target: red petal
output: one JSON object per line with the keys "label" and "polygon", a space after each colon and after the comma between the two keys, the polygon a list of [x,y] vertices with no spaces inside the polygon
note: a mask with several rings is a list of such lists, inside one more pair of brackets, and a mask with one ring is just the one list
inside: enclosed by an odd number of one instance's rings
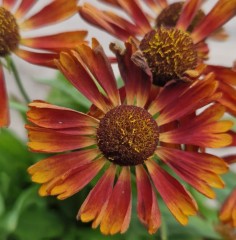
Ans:
{"label": "red petal", "polygon": [[24,15],[28,13],[28,12],[33,6],[37,1],[33,0],[22,0],[16,11],[16,13],[14,14],[18,20],[19,19],[22,17],[24,17]]}
{"label": "red petal", "polygon": [[213,8],[205,17],[194,29],[191,35],[195,44],[203,40],[207,37],[214,31],[232,18],[236,13],[235,11],[236,7],[236,1],[234,0],[219,0],[215,5]]}
{"label": "red petal", "polygon": [[77,1],[75,0],[69,0],[71,1],[65,0],[56,0],[48,4],[41,10],[35,14],[31,17],[27,19],[20,24],[20,28],[25,29],[35,29],[41,27],[59,22],[64,20],[74,15],[77,11]]}
{"label": "red petal", "polygon": [[96,144],[96,140],[94,137],[88,136],[74,135],[62,133],[58,131],[54,130],[37,127],[29,126],[30,125],[26,126],[26,127],[28,131],[29,139],[28,147],[33,151],[42,152],[46,152],[50,153],[55,152],[63,152],[65,151],[79,149],[85,147],[91,146]]}
{"label": "red petal", "polygon": [[67,108],[54,105],[44,102],[39,102],[35,101],[29,104],[30,109],[27,113],[27,116],[28,120],[37,125],[41,127],[56,129],[72,128],[77,127],[89,127],[87,126],[97,127],[99,123],[100,122],[96,119],[90,116],[80,112]]}
{"label": "red petal", "polygon": [[126,48],[125,52],[121,52],[121,48],[120,50],[115,44],[112,44],[111,47],[112,51],[116,54],[119,68],[123,80],[124,80],[125,84],[126,96],[126,100],[128,105],[133,105],[135,104],[135,100],[137,101],[137,105],[141,107],[145,106],[146,103],[148,99],[151,86],[151,74],[135,64],[131,58],[133,54],[136,50],[134,46],[130,43],[126,42],[125,44]]}
{"label": "red petal", "polygon": [[4,75],[3,70],[1,64],[0,67],[0,128],[3,127],[7,127],[9,125],[10,121],[9,111],[8,102],[7,92],[6,89]]}
{"label": "red petal", "polygon": [[77,219],[81,219],[84,222],[88,222],[93,220],[93,228],[96,228],[99,224],[103,215],[110,197],[112,193],[114,180],[116,171],[116,166],[112,164],[109,168],[91,191],[82,205],[77,215]]}
{"label": "red petal", "polygon": [[95,105],[101,110],[105,113],[109,110],[109,107],[106,102],[105,98],[99,91],[95,83],[93,78],[88,70],[87,66],[86,65],[83,61],[83,60],[79,58],[75,58],[68,53],[64,52],[63,51],[60,55],[60,59],[54,61],[57,66],[70,82],[85,96]]}
{"label": "red petal", "polygon": [[70,169],[62,175],[55,178],[51,181],[43,185],[43,191],[45,188],[45,192],[42,191],[42,188],[40,191],[41,195],[46,192],[46,195],[58,195],[57,198],[61,200],[69,197],[73,195],[78,192],[92,180],[98,173],[104,165],[106,161],[106,160],[102,159],[98,159],[98,160],[90,162],[90,163],[80,166],[77,168]]}
{"label": "red petal", "polygon": [[7,9],[11,11],[15,4],[16,4],[17,0],[2,0],[2,6]]}
{"label": "red petal", "polygon": [[84,150],[55,155],[51,157],[49,157],[36,163],[30,167],[29,166],[28,171],[32,176],[32,181],[39,183],[45,183],[63,174],[71,169],[74,169],[89,163],[90,162],[96,158],[100,153],[101,152],[97,149],[91,149],[87,150]]}
{"label": "red petal", "polygon": [[145,162],[149,172],[154,184],[164,201],[167,206],[176,219],[182,224],[185,225],[188,223],[188,216],[191,215],[195,215],[197,211],[197,206],[194,200],[187,191],[179,182],[166,172],[159,167],[153,160],[149,160]]}
{"label": "red petal", "polygon": [[120,175],[114,188],[106,209],[102,218],[100,228],[102,233],[108,235],[106,234],[110,234],[112,235],[118,233],[118,232],[123,233],[127,230],[129,225],[131,214],[131,190],[130,175],[130,171],[128,167],[122,167],[122,169]]}
{"label": "red petal", "polygon": [[184,4],[183,8],[177,23],[175,27],[184,31],[187,30],[188,27],[191,23],[196,14],[200,7],[202,3],[202,0],[187,0]]}
{"label": "red petal", "polygon": [[73,48],[80,43],[85,42],[85,38],[87,34],[87,31],[73,31],[69,32],[65,32],[53,35],[31,38],[22,38],[20,43],[28,47],[39,49],[53,50],[57,50],[57,51],[69,48]]}
{"label": "red petal", "polygon": [[120,99],[115,77],[111,66],[107,57],[106,56],[102,47],[97,41],[96,39],[93,39],[92,42],[93,47],[91,48],[85,45],[82,45],[78,46],[77,50],[80,56],[86,65],[107,94],[109,99],[110,99],[114,106],[116,106],[120,105]]}
{"label": "red petal", "polygon": [[59,57],[58,54],[54,53],[42,53],[29,51],[18,48],[14,52],[17,56],[25,60],[26,61],[36,65],[44,66],[53,68],[57,68],[56,67],[54,63],[54,59]]}
{"label": "red petal", "polygon": [[147,228],[149,233],[151,234],[155,233],[160,226],[161,222],[161,218],[159,208],[158,208],[156,196],[154,192],[151,184],[147,174],[143,167],[141,165],[137,165],[136,168],[137,194],[138,192],[137,201],[137,208],[138,216],[140,220]]}
{"label": "red petal", "polygon": [[182,179],[190,184],[200,192],[211,198],[215,197],[214,192],[208,187],[210,186],[218,188],[223,188],[224,184],[218,175],[227,172],[228,168],[223,159],[216,157],[216,156],[204,153],[190,152],[183,151],[175,149],[170,149],[161,147],[156,150],[156,154],[178,174]]}

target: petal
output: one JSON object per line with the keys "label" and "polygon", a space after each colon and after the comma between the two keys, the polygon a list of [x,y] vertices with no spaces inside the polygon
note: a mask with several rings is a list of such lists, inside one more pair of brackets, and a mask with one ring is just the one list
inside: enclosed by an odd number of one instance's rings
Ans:
{"label": "petal", "polygon": [[66,153],[52,156],[38,162],[28,168],[28,172],[32,175],[32,181],[39,183],[45,183],[72,169],[74,169],[86,164],[87,164],[96,158],[100,153],[101,152],[97,149],[91,149],[87,150],[84,150]]}
{"label": "petal", "polygon": [[120,98],[119,93],[117,87],[116,80],[110,63],[108,59],[105,54],[103,49],[96,39],[92,39],[92,45],[93,45],[92,49],[86,45],[82,45],[78,46],[77,50],[80,56],[84,62],[96,79],[97,81],[102,87],[113,104],[113,106],[117,106],[120,105]]}
{"label": "petal", "polygon": [[137,192],[137,210],[138,216],[141,222],[147,227],[149,234],[154,234],[160,226],[161,222],[161,217],[157,202],[156,196],[154,192],[150,181],[146,172],[142,166],[143,165],[137,165],[135,169],[136,169]]}
{"label": "petal", "polygon": [[29,104],[30,109],[27,113],[27,119],[31,122],[41,127],[49,128],[54,129],[72,128],[77,127],[97,127],[99,123],[100,122],[96,119],[88,115],[71,109],[50,104],[45,102],[39,101],[35,101]]}
{"label": "petal", "polygon": [[137,102],[137,106],[144,107],[148,99],[151,87],[151,74],[147,69],[143,69],[134,63],[133,59],[132,58],[134,51],[136,51],[135,46],[128,42],[125,43],[126,50],[121,52],[121,49],[114,44],[109,45],[111,49],[116,55],[119,69],[123,80],[125,84],[126,97],[127,103],[128,105],[132,105],[135,104],[135,99]]}
{"label": "petal", "polygon": [[230,130],[233,124],[231,121],[217,121],[224,113],[224,107],[218,104],[216,104],[203,111],[199,116],[195,116],[194,118],[182,123],[179,127],[173,130],[165,132],[160,133],[159,137],[161,141],[169,143],[184,144],[192,144],[198,146],[215,148],[219,147],[223,147],[229,145],[232,141],[232,137],[227,134],[223,134],[227,131]]}
{"label": "petal", "polygon": [[26,127],[28,131],[29,140],[28,147],[29,147],[31,151],[42,152],[46,152],[50,153],[55,152],[62,152],[70,150],[79,149],[85,147],[91,146],[96,144],[97,142],[95,138],[90,136],[73,135],[69,134],[62,133],[58,131],[39,127],[29,126],[30,125],[26,126]]}
{"label": "petal", "polygon": [[184,187],[175,179],[170,175],[159,167],[153,160],[149,160],[145,162],[145,163],[154,184],[158,192],[159,192],[165,203],[173,215],[181,224],[186,225],[188,222],[188,215],[195,215],[197,212],[197,206],[194,200]]}
{"label": "petal", "polygon": [[[92,180],[98,173],[104,165],[106,161],[105,159],[101,158],[99,159],[91,162],[87,164],[85,164],[73,169],[69,169],[68,171],[61,175],[55,178],[51,181],[42,185],[45,190],[47,196],[48,195],[58,195],[57,198],[61,200],[69,197],[73,195],[78,192]],[[41,195],[43,194],[42,190],[40,191]]]}
{"label": "petal", "polygon": [[218,175],[227,172],[228,168],[223,159],[216,157],[216,156],[204,153],[190,152],[183,151],[175,149],[171,149],[160,147],[155,152],[158,156],[163,161],[173,169],[177,174],[179,176],[185,181],[191,185],[199,191],[208,197],[212,198],[216,197],[210,186],[217,188],[224,188],[224,183]]}
{"label": "petal", "polygon": [[85,42],[85,38],[87,34],[87,31],[69,31],[71,32],[67,32],[59,33],[54,35],[50,35],[41,37],[29,38],[22,38],[20,43],[25,46],[38,49],[55,50],[61,50],[69,48],[73,48],[79,44],[80,43]]}
{"label": "petal", "polygon": [[93,189],[92,189],[84,202],[81,207],[77,215],[77,219],[81,219],[84,223],[85,222],[93,221],[93,228],[96,228],[99,224],[103,215],[109,200],[112,193],[114,180],[115,179],[116,167],[114,164],[111,164],[104,174]]}
{"label": "petal", "polygon": [[7,90],[6,92],[5,80],[3,70],[1,64],[0,67],[0,128],[3,127],[7,127],[9,125],[10,121],[9,110],[8,103]]}
{"label": "petal", "polygon": [[131,214],[131,193],[130,172],[129,167],[122,167],[122,169],[119,177],[113,190],[113,191],[103,215],[100,226],[100,229],[103,234],[110,234],[112,235],[119,232],[124,233],[128,228],[130,220]]}
{"label": "petal", "polygon": [[34,6],[34,3],[35,5],[37,1],[33,0],[22,0],[16,11],[16,13],[14,14],[17,19],[19,19],[23,17],[25,16],[23,15],[26,15],[30,9]]}
{"label": "petal", "polygon": [[214,31],[228,21],[234,16],[236,15],[236,10],[235,12],[236,6],[236,0],[218,0],[214,7],[212,9],[198,25],[196,26],[191,34],[191,36],[193,39],[194,43],[197,43],[203,40],[207,37]]}
{"label": "petal", "polygon": [[125,41],[131,36],[135,35],[139,33],[139,29],[136,26],[125,19],[116,15],[113,13],[109,11],[101,11],[98,9],[87,3],[86,3],[82,6],[78,7],[78,10],[81,17],[91,24],[113,35],[119,39]]}
{"label": "petal", "polygon": [[[213,93],[214,94],[218,86],[218,84],[216,81],[212,81],[212,79],[208,79],[210,80],[195,81],[191,86],[186,87],[185,91],[181,94],[179,96],[175,94],[175,98],[174,102],[169,103],[162,111],[157,119],[159,126],[161,125],[180,118],[195,111],[196,110],[201,107],[207,105],[206,103],[209,103],[215,101]],[[177,102],[178,104],[175,103]]]}
{"label": "petal", "polygon": [[15,4],[16,4],[17,0],[2,0],[2,6],[7,9],[11,11]]}
{"label": "petal", "polygon": [[231,226],[236,227],[236,188],[234,188],[234,189],[225,201],[222,206],[220,210],[219,217],[221,221],[227,224],[228,222]]}
{"label": "petal", "polygon": [[177,28],[184,31],[187,30],[188,27],[191,23],[200,7],[202,3],[202,0],[189,0],[185,1],[183,8],[177,23],[176,25],[176,29]]}
{"label": "petal", "polygon": [[35,14],[21,23],[20,28],[29,30],[31,29],[35,29],[41,27],[59,22],[64,20],[74,15],[77,11],[77,1],[75,0],[69,0],[71,1],[65,0],[55,0],[57,1],[53,1],[45,6],[45,7]]}
{"label": "petal", "polygon": [[42,53],[29,51],[18,48],[13,52],[17,55],[17,56],[21,58],[30,63],[37,65],[49,67],[54,68],[56,67],[54,63],[54,59],[57,58],[58,58],[58,54],[54,53]]}
{"label": "petal", "polygon": [[109,110],[109,108],[106,102],[105,98],[99,91],[94,81],[94,79],[89,72],[87,67],[83,60],[76,57],[76,58],[65,52],[61,52],[59,60],[55,60],[55,63],[59,69],[72,84],[85,96],[95,105],[101,110],[105,113]]}

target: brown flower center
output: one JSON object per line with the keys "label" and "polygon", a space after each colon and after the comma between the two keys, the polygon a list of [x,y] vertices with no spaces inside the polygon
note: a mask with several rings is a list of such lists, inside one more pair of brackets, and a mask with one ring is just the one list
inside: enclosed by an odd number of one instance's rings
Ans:
{"label": "brown flower center", "polygon": [[17,48],[20,40],[19,29],[16,20],[12,14],[9,11],[2,7],[0,7],[0,25],[1,23],[0,30],[0,57],[5,57]]}
{"label": "brown flower center", "polygon": [[[168,27],[175,27],[179,18],[181,14],[182,9],[184,4],[184,2],[177,2],[175,3],[169,5],[169,6],[162,10],[162,11],[158,16],[156,20],[156,26],[157,28],[161,26]],[[192,32],[195,26],[204,18],[205,14],[201,9],[197,11],[197,13],[189,26],[187,30],[187,31]]]}
{"label": "brown flower center", "polygon": [[175,79],[176,80],[181,80],[185,71],[190,69],[194,69],[197,65],[197,52],[191,37],[187,32],[178,29],[172,28],[168,28],[160,27],[159,29],[151,31],[145,35],[140,44],[140,48],[153,74],[153,83],[157,85],[161,86],[165,85],[168,81]]}
{"label": "brown flower center", "polygon": [[158,127],[156,122],[148,112],[144,109],[139,107],[127,105],[121,105],[111,110],[101,119],[99,127],[97,131],[97,140],[99,148],[107,159],[119,165],[124,166],[131,166],[141,164],[149,157],[153,154],[155,150],[158,143]]}

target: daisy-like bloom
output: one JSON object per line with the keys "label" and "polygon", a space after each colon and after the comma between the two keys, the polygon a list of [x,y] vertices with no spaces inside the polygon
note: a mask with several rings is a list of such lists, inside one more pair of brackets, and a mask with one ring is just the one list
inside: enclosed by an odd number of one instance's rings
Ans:
{"label": "daisy-like bloom", "polygon": [[188,216],[197,214],[197,206],[191,195],[180,182],[162,167],[169,166],[170,170],[207,197],[214,198],[215,195],[211,187],[222,188],[224,184],[218,175],[227,171],[227,166],[223,159],[207,153],[193,151],[180,148],[185,144],[201,147],[217,148],[229,145],[232,140],[230,136],[225,133],[233,124],[229,121],[219,121],[224,112],[224,107],[219,104],[211,105],[199,114],[190,119],[189,116],[198,109],[211,103],[221,96],[217,89],[217,82],[212,80],[213,74],[207,74],[205,81],[196,81],[191,84],[184,83],[167,85],[156,94],[151,93],[151,75],[149,71],[144,71],[131,61],[132,54],[137,49],[130,43],[126,42],[126,49],[123,53],[112,43],[111,48],[116,55],[121,76],[124,81],[124,85],[121,89],[117,88],[115,78],[109,61],[97,40],[93,39],[91,48],[84,44],[79,45],[77,49],[69,52],[62,52],[59,59],[55,61],[56,65],[74,86],[92,102],[92,106],[87,114],[63,107],[56,106],[42,101],[35,101],[29,104],[30,109],[26,115],[30,123],[27,127],[29,135],[29,148],[34,152],[59,153],[36,163],[28,169],[33,181],[42,184],[39,190],[40,196],[57,195],[57,199],[65,199],[78,192],[92,180],[98,174],[100,179],[90,192],[80,209],[76,217],[84,222],[92,221],[92,228],[100,227],[102,234],[124,233],[128,228],[131,217],[131,175],[135,173],[137,189],[137,211],[139,219],[147,228],[150,234],[155,233],[161,224],[160,215],[154,186],[175,218],[184,226],[188,221]]}
{"label": "daisy-like bloom", "polygon": [[[197,77],[202,73],[204,61],[207,57],[209,50],[205,41],[212,33],[216,33],[224,24],[236,15],[236,0],[219,0],[207,15],[200,8],[202,4],[203,0],[192,0],[180,1],[170,4],[165,0],[100,0],[100,1],[113,6],[126,13],[128,18],[120,16],[119,12],[105,11],[100,10],[88,3],[79,7],[79,12],[82,17],[90,23],[104,30],[122,40],[127,40],[131,35],[139,46],[142,55],[152,71],[154,84],[161,86],[172,80],[191,81]],[[220,101],[235,115],[236,105],[236,92],[235,88],[236,82],[236,72],[229,68],[208,65],[206,69],[206,73],[216,71],[217,78],[220,75],[220,80],[219,89],[224,93]],[[154,14],[146,13],[143,7],[145,3]]]}
{"label": "daisy-like bloom", "polygon": [[[83,42],[86,35],[86,31],[74,31],[58,33],[53,35],[30,37],[24,37],[25,33],[31,30],[33,30],[60,22],[74,15],[77,11],[77,1],[73,0],[69,1],[65,0],[56,0],[49,3],[36,13],[28,17],[28,13],[35,4],[38,2],[34,0],[3,0],[0,4],[0,20],[1,24],[0,29],[0,57],[3,58],[13,53],[27,61],[34,64],[53,67],[53,59],[58,56],[57,52],[61,49],[61,50],[74,47],[79,43]],[[5,85],[2,67],[0,61],[0,127],[9,125],[9,117],[7,105]]]}

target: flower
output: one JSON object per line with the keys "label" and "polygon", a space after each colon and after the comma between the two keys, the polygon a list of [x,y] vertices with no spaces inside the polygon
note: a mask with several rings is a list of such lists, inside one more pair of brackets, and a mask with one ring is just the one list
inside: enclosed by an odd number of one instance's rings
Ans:
{"label": "flower", "polygon": [[[83,42],[86,35],[86,31],[76,31],[64,32],[46,36],[26,37],[23,36],[26,32],[50,25],[60,22],[74,15],[77,11],[77,1],[75,0],[70,1],[64,0],[57,0],[49,3],[36,13],[31,16],[27,17],[28,12],[38,2],[34,0],[28,0],[16,1],[4,0],[0,6],[0,20],[1,24],[0,33],[0,57],[3,58],[12,53],[16,54],[19,57],[31,63],[44,66],[55,67],[52,60],[58,55],[58,51],[63,49],[72,48],[80,42]],[[6,100],[6,93],[2,67],[1,62],[0,63],[0,90],[1,96],[0,105],[1,109],[0,114],[0,127],[9,125],[9,115]]]}
{"label": "flower", "polygon": [[[235,114],[236,108],[236,93],[235,86],[236,72],[231,68],[210,65],[205,62],[208,56],[209,49],[205,40],[214,33],[215,36],[222,36],[222,31],[218,30],[236,14],[236,0],[218,0],[209,13],[205,14],[200,8],[202,1],[196,0],[179,1],[169,5],[166,0],[139,0],[102,0],[100,1],[111,5],[126,13],[129,18],[126,18],[119,15],[120,12],[104,11],[98,9],[88,3],[86,3],[79,7],[79,13],[86,21],[104,30],[122,40],[126,40],[131,36],[138,44],[145,61],[148,63],[153,75],[153,83],[159,86],[164,86],[167,82],[172,80],[191,81],[199,76],[203,71],[203,63],[207,66],[206,73],[215,72],[217,77],[220,76],[219,81],[219,87],[223,94],[222,98],[219,101],[226,106],[228,112]],[[144,10],[143,3],[147,5],[150,11],[154,12],[154,16]]]}
{"label": "flower", "polygon": [[[57,195],[57,199],[65,199],[78,192],[85,186],[97,175],[101,176],[97,183],[90,192],[79,210],[77,218],[85,222],[93,221],[92,228],[100,227],[102,234],[124,233],[128,228],[131,217],[131,174],[135,174],[137,189],[137,211],[139,219],[147,228],[150,234],[155,233],[161,224],[160,213],[157,202],[154,186],[175,218],[184,226],[188,221],[188,216],[195,215],[197,211],[197,205],[191,195],[181,183],[162,167],[167,166],[183,180],[208,197],[214,199],[215,195],[211,187],[222,188],[224,184],[219,175],[227,171],[227,166],[222,158],[200,151],[201,147],[215,148],[229,145],[233,139],[226,133],[232,126],[232,122],[219,120],[224,113],[224,107],[219,104],[209,105],[222,95],[217,90],[218,83],[214,79],[212,74],[208,74],[203,81],[195,81],[190,84],[182,82],[178,84],[174,83],[166,85],[155,94],[151,91],[151,73],[138,67],[131,59],[135,46],[128,42],[125,43],[126,49],[123,53],[116,45],[111,44],[111,49],[116,55],[121,76],[124,81],[124,86],[118,90],[110,63],[98,41],[93,39],[91,48],[84,44],[79,45],[76,49],[69,52],[62,52],[59,59],[54,62],[71,83],[93,103],[87,114],[41,101],[35,101],[29,104],[28,119],[31,124],[27,125],[29,140],[28,146],[31,151],[50,153],[59,153],[36,163],[28,169],[33,181],[42,184],[39,190],[40,196]],[[195,111],[204,106],[209,106],[196,116]],[[198,150],[192,151],[190,145]]]}

